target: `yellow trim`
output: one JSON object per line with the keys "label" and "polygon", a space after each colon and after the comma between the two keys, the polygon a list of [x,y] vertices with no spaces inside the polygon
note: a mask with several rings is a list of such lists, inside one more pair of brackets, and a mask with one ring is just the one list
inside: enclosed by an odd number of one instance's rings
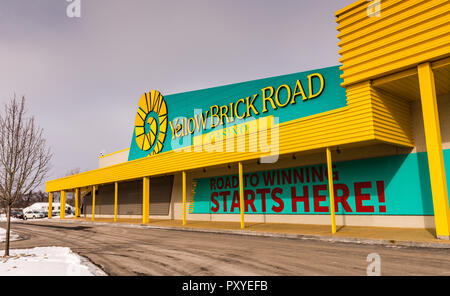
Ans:
{"label": "yellow trim", "polygon": [[336,222],[335,215],[334,188],[333,176],[332,167],[332,162],[331,151],[329,147],[326,148],[327,168],[329,187],[330,207],[330,214],[331,222],[332,234],[336,234]]}
{"label": "yellow trim", "polygon": [[441,59],[431,63],[431,66],[433,70],[434,70],[438,69],[442,67],[450,66],[450,57],[446,57],[448,58]]}
{"label": "yellow trim", "polygon": [[49,198],[48,213],[48,218],[51,219],[52,217],[52,206],[53,198],[53,194],[51,191],[49,194]]}
{"label": "yellow trim", "polygon": [[183,199],[183,225],[186,225],[186,173],[184,170],[182,173],[182,187],[183,193],[182,191]]}
{"label": "yellow trim", "polygon": [[372,84],[375,87],[381,86],[387,83],[396,82],[397,80],[411,77],[417,75],[417,68],[415,67],[410,69],[409,69],[391,74],[391,75],[384,76],[380,78],[374,80]]}
{"label": "yellow trim", "polygon": [[240,162],[238,163],[239,171],[239,184],[240,202],[240,215],[241,229],[243,229],[245,228],[244,215],[244,200],[243,195],[244,197],[243,182],[243,167],[242,162]]}
{"label": "yellow trim", "polygon": [[432,193],[436,231],[437,238],[441,237],[450,238],[450,213],[446,178],[442,147],[438,110],[436,96],[434,75],[430,63],[425,63],[418,66],[419,81],[426,142]]}
{"label": "yellow trim", "polygon": [[82,194],[81,193],[81,198],[83,198],[93,190],[89,187],[88,187],[86,191]]}
{"label": "yellow trim", "polygon": [[450,8],[450,0],[382,0],[379,16],[368,16],[367,8],[371,2],[359,1],[337,12],[338,34],[342,67],[343,74],[341,76],[344,81],[342,85],[346,87],[359,82],[374,79],[406,69],[413,68],[421,63],[445,58],[450,56],[450,25],[448,21]]}
{"label": "yellow trim", "polygon": [[80,214],[79,202],[80,190],[79,188],[76,188],[75,193],[75,218],[78,218]]}
{"label": "yellow trim", "polygon": [[98,157],[100,158],[104,158],[118,153],[128,150],[130,150],[130,148],[127,148],[114,152],[101,156]]}
{"label": "yellow trim", "polygon": [[150,178],[148,177],[144,177],[143,180],[143,204],[142,211],[143,209],[142,216],[142,223],[145,224],[149,222],[149,212],[150,184]]}
{"label": "yellow trim", "polygon": [[338,17],[343,14],[349,11],[354,9],[363,3],[368,3],[368,4],[370,3],[366,1],[368,0],[359,0],[355,2],[335,12],[335,16]]}
{"label": "yellow trim", "polygon": [[62,190],[60,194],[60,219],[65,219],[65,212],[66,196],[66,191]]}
{"label": "yellow trim", "polygon": [[[408,147],[414,147],[409,105],[406,101],[397,100],[392,96],[374,89],[368,81],[360,84],[353,85],[347,89],[347,106],[341,108],[279,124],[279,155],[297,153],[321,149],[334,146],[361,143],[373,144],[378,141]],[[169,174],[211,166],[255,159],[270,155],[270,152],[222,152],[211,153],[204,151],[199,153],[195,146],[189,146],[191,152],[181,151],[186,149],[174,150],[78,174],[46,182],[46,192],[89,186],[96,184],[105,184],[136,179],[146,176]],[[249,151],[241,148],[249,147],[249,134],[238,136],[235,142],[235,151]],[[226,151],[226,140],[217,142],[223,145],[223,151]]]}
{"label": "yellow trim", "polygon": [[95,221],[95,204],[96,190],[96,186],[94,186],[96,185],[92,186],[92,218],[91,216],[92,221]]}
{"label": "yellow trim", "polygon": [[118,182],[115,182],[115,191],[114,208],[114,222],[117,222],[118,210]]}
{"label": "yellow trim", "polygon": [[[414,147],[414,140],[410,115],[410,106],[408,102],[386,91],[375,87],[384,83],[395,83],[396,79],[412,77],[416,72],[416,64],[425,60],[436,60],[449,56],[450,35],[444,32],[448,25],[434,26],[442,23],[450,5],[450,1],[438,0],[407,0],[403,1],[383,0],[381,17],[368,17],[366,9],[368,2],[360,0],[337,12],[342,52],[344,85],[347,93],[347,106],[326,112],[305,117],[279,124],[279,155],[316,151],[335,146],[384,143],[405,147]],[[262,152],[218,152],[214,153],[198,152],[198,145],[194,141],[194,145],[187,147],[191,152],[179,152],[185,148],[118,164],[47,182],[46,192],[138,179],[143,177],[177,173],[206,167],[251,160],[270,155]],[[243,151],[243,146],[249,147],[248,133],[235,140],[236,144],[235,151]],[[448,58],[432,63],[438,67],[449,62]],[[430,27],[425,31],[419,31],[418,25]],[[217,141],[218,145],[226,146],[226,141]],[[367,52],[374,54],[373,58],[367,56]],[[371,47],[374,51],[365,51]],[[368,79],[376,79],[373,83]],[[406,41],[411,37],[411,42]]]}

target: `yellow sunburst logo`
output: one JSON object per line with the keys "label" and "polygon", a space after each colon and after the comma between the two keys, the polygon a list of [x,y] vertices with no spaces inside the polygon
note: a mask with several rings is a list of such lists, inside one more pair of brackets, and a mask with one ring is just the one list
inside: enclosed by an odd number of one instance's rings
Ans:
{"label": "yellow sunburst logo", "polygon": [[150,155],[154,155],[162,151],[164,144],[163,144],[166,136],[168,124],[167,111],[167,106],[162,95],[159,91],[153,90],[151,92],[142,94],[139,102],[135,122],[135,141],[139,148],[144,151],[151,151]]}

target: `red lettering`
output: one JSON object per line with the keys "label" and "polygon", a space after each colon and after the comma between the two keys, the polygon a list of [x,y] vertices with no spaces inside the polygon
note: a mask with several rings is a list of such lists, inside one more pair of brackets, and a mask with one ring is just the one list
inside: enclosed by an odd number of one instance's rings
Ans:
{"label": "red lettering", "polygon": [[252,174],[250,178],[250,180],[251,186],[255,187],[258,186],[259,180],[259,178],[257,174]]}
{"label": "red lettering", "polygon": [[230,179],[231,178],[227,177],[225,183],[225,189],[230,189],[231,188],[231,184]]}
{"label": "red lettering", "polygon": [[212,207],[211,206],[211,211],[213,212],[217,212],[219,210],[220,206],[219,202],[214,198],[219,196],[217,192],[213,192],[211,195],[211,202],[216,206]]}
{"label": "red lettering", "polygon": [[227,196],[229,196],[231,194],[230,191],[222,191],[224,192],[219,192],[219,195],[222,196],[223,200],[224,208],[224,212],[227,212]]}
{"label": "red lettering", "polygon": [[219,189],[223,189],[224,186],[224,182],[222,177],[218,177],[220,178],[217,178],[217,188]]}
{"label": "red lettering", "polygon": [[[244,193],[244,198],[245,212],[249,212],[249,211],[248,207],[250,206],[251,207],[253,212],[256,212],[256,208],[254,204],[255,200],[255,194],[253,190],[245,190]],[[247,197],[251,196],[250,197],[250,198]]]}
{"label": "red lettering", "polygon": [[362,189],[367,189],[372,188],[372,183],[370,182],[359,182],[354,184],[355,192],[355,196],[356,212],[362,212],[373,213],[374,211],[374,207],[372,206],[364,206],[362,201],[366,201],[371,199],[371,198],[370,194],[364,194],[362,193]]}
{"label": "red lettering", "polygon": [[298,168],[300,169],[294,169],[294,184],[297,184],[297,180],[300,183],[304,183],[304,172],[303,168]]}
{"label": "red lettering", "polygon": [[316,182],[316,177],[318,181],[323,182],[323,167],[321,166],[317,167],[319,168],[312,167],[311,170],[312,178],[312,182]]}
{"label": "red lettering", "polygon": [[308,212],[310,211],[309,200],[309,190],[308,186],[303,186],[303,195],[301,196],[297,196],[296,189],[296,187],[291,187],[291,194],[292,206],[292,210],[293,212],[297,212],[297,203],[299,202],[303,202],[304,206],[304,212]]}
{"label": "red lettering", "polygon": [[284,204],[283,200],[279,197],[278,198],[277,194],[282,194],[283,190],[281,188],[277,187],[272,190],[271,197],[273,200],[274,201],[280,205],[277,206],[273,205],[272,208],[273,211],[277,213],[281,212],[284,208]]}
{"label": "red lettering", "polygon": [[213,179],[212,177],[210,180],[210,190],[216,190],[215,181],[214,177]]}
{"label": "red lettering", "polygon": [[[385,203],[385,188],[384,181],[377,181],[376,184],[377,188],[378,196],[379,203]],[[386,205],[379,205],[379,211],[385,213],[386,211]]]}
{"label": "red lettering", "polygon": [[262,212],[266,213],[266,194],[270,193],[270,189],[268,188],[265,188],[261,189],[256,189],[256,193],[259,194],[261,194],[261,198]]}
{"label": "red lettering", "polygon": [[263,172],[263,177],[265,186],[273,186],[275,181],[275,172]]}
{"label": "red lettering", "polygon": [[235,191],[233,197],[231,208],[230,212],[234,212],[234,210],[236,207],[239,211],[240,207],[240,200],[239,191]]}
{"label": "red lettering", "polygon": [[248,184],[247,180],[248,180],[249,175],[244,174],[243,177],[244,183],[244,187],[245,187],[249,186],[246,184]]}
{"label": "red lettering", "polygon": [[339,179],[339,174],[337,170],[334,169],[336,169],[336,165],[332,165],[332,169],[333,179],[334,181],[338,181]]}
{"label": "red lettering", "polygon": [[232,179],[232,184],[233,188],[237,188],[239,185],[239,180],[238,176],[233,176]]}
{"label": "red lettering", "polygon": [[313,188],[314,207],[314,211],[317,212],[329,212],[329,210],[328,206],[320,206],[320,202],[322,201],[326,201],[326,195],[320,195],[320,191],[326,191],[327,189],[327,185],[314,185]]}
{"label": "red lettering", "polygon": [[[347,201],[348,197],[349,199],[350,194],[349,187],[344,184],[334,184],[335,205],[335,211],[339,213],[339,209],[338,204],[340,203],[342,206],[345,212],[352,212],[352,210]],[[341,195],[338,194],[338,190],[342,191]]]}
{"label": "red lettering", "polygon": [[[336,169],[336,165],[332,165],[332,169],[333,179],[334,181],[338,181],[339,179],[339,175],[337,170],[334,169]],[[328,170],[329,169],[325,168],[325,176],[328,181]]]}
{"label": "red lettering", "polygon": [[283,185],[287,183],[288,184],[290,185],[292,182],[292,172],[291,170],[287,170],[287,171],[284,170],[281,172],[282,176],[282,183]]}

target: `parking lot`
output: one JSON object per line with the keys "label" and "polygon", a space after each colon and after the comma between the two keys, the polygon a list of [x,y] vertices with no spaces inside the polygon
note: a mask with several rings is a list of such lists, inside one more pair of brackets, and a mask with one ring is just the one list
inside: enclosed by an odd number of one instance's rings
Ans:
{"label": "parking lot", "polygon": [[[27,248],[39,246],[66,246],[83,256],[88,258],[110,275],[294,275],[365,275],[368,265],[367,256],[373,253],[380,254],[382,275],[450,275],[450,249],[404,248],[394,248],[348,243],[335,243],[310,240],[288,239],[173,230],[163,230],[144,228],[138,226],[88,223],[77,223],[37,219],[25,221],[13,221],[12,231],[20,235],[23,239],[12,242],[12,248]],[[1,222],[0,227],[5,227],[5,223]]]}

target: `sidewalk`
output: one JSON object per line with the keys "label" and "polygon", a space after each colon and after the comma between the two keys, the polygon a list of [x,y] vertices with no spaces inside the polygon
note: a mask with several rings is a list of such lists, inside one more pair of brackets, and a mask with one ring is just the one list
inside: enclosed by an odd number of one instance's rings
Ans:
{"label": "sidewalk", "polygon": [[52,220],[56,222],[84,223],[96,223],[127,227],[138,227],[189,231],[222,233],[242,235],[248,235],[302,239],[320,240],[324,241],[378,245],[412,247],[445,248],[450,250],[450,240],[436,240],[434,229],[421,229],[380,227],[338,226],[337,233],[331,236],[331,227],[327,225],[312,225],[269,223],[253,223],[249,222],[245,224],[245,229],[241,231],[239,222],[197,221],[188,221],[184,227],[181,220],[158,220],[150,219],[149,223],[144,225],[141,219],[120,219],[115,223],[112,218],[97,218],[94,222],[89,218],[68,218],[61,221],[59,217]]}

